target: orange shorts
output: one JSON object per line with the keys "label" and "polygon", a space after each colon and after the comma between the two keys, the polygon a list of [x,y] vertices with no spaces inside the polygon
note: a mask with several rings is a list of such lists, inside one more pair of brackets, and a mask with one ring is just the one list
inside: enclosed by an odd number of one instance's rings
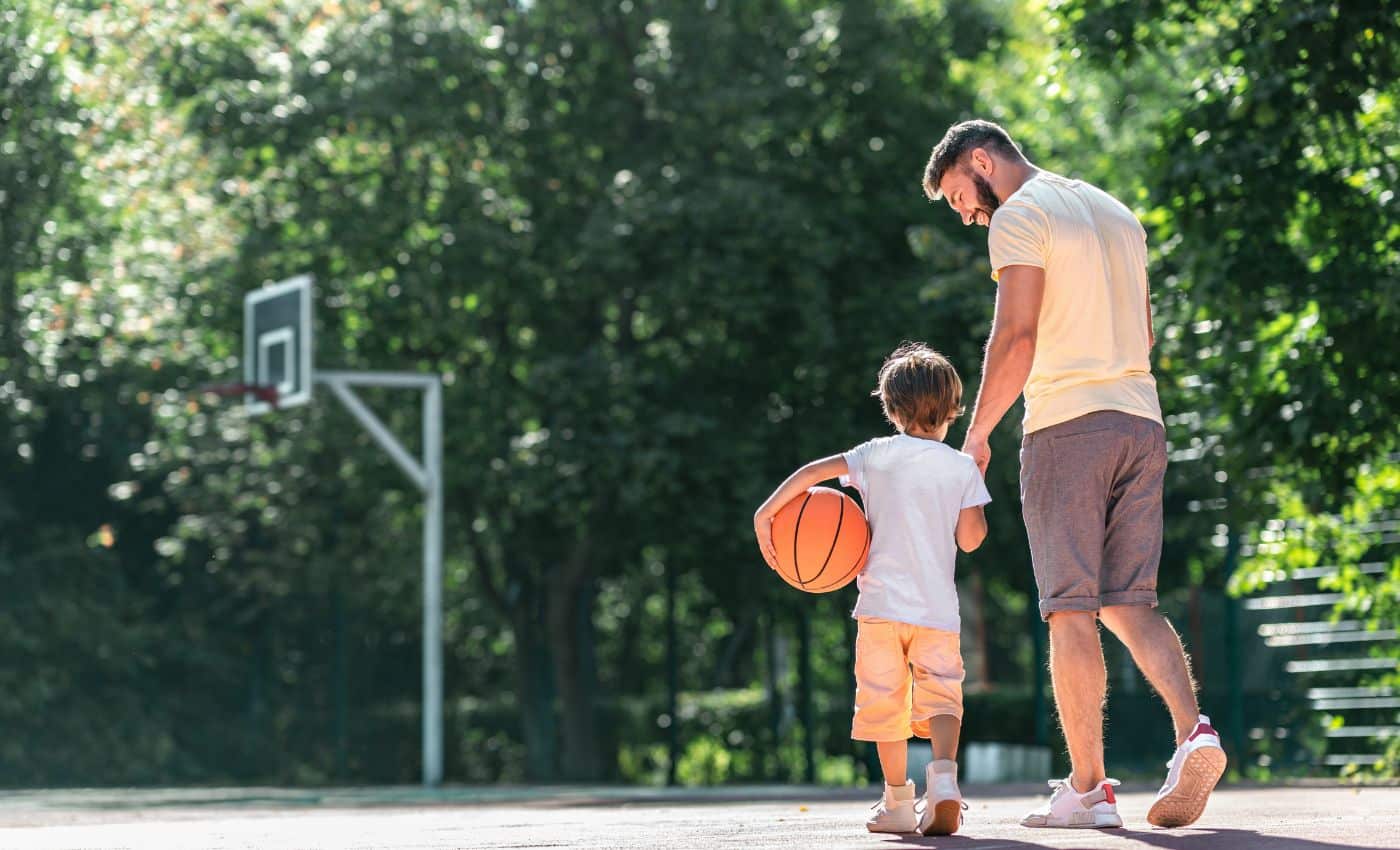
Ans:
{"label": "orange shorts", "polygon": [[863,616],[858,622],[855,656],[856,696],[851,736],[853,740],[880,742],[907,740],[911,736],[929,738],[929,718],[944,715],[962,718],[962,685],[964,673],[958,633]]}

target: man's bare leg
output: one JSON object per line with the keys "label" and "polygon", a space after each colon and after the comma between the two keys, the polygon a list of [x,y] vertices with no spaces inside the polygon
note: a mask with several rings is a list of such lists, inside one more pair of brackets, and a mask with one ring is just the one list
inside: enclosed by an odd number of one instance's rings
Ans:
{"label": "man's bare leg", "polygon": [[1064,611],[1052,613],[1049,618],[1051,678],[1059,717],[1071,761],[1073,791],[1084,793],[1092,789],[1106,777],[1103,752],[1103,709],[1106,692],[1106,671],[1095,612]]}
{"label": "man's bare leg", "polygon": [[1102,620],[1128,647],[1137,665],[1169,706],[1176,732],[1176,750],[1169,764],[1168,776],[1147,814],[1147,821],[1155,826],[1171,828],[1189,825],[1202,816],[1211,792],[1227,767],[1227,759],[1214,729],[1207,724],[1202,724],[1189,665],[1179,638],[1169,622],[1154,609],[1146,606],[1115,606],[1101,611]]}
{"label": "man's bare leg", "polygon": [[1170,623],[1154,608],[1147,605],[1106,607],[1100,613],[1100,619],[1128,648],[1134,661],[1148,681],[1164,700],[1171,714],[1176,734],[1176,743],[1179,747],[1196,727],[1200,712],[1188,659],[1178,635]]}

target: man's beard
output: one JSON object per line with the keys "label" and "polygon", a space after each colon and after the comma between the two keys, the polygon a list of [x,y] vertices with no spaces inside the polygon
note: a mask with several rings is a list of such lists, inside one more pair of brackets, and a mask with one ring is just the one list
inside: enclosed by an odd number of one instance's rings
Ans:
{"label": "man's beard", "polygon": [[973,174],[973,181],[977,191],[979,210],[985,212],[988,218],[999,208],[1000,202],[989,183],[981,175]]}

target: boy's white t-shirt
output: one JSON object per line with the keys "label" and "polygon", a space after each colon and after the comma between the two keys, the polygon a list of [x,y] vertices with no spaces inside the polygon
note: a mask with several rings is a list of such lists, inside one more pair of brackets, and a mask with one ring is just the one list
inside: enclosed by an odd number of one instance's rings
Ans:
{"label": "boy's white t-shirt", "polygon": [[960,618],[954,579],[956,552],[955,530],[960,510],[992,501],[973,458],[938,441],[900,434],[868,441],[843,454],[850,473],[840,478],[842,486],[853,486],[861,493],[873,537],[866,566],[857,578],[859,596],[852,617],[872,617],[954,632],[960,631]]}

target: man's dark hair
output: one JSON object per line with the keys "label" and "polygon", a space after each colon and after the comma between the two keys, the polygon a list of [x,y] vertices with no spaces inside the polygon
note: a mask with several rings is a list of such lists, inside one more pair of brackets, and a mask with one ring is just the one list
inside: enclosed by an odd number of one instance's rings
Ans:
{"label": "man's dark hair", "polygon": [[959,163],[968,152],[977,148],[985,148],[1013,161],[1024,161],[1024,156],[1020,149],[1001,126],[987,120],[975,119],[953,125],[933,150],[924,174],[923,185],[926,195],[932,200],[937,200],[941,195],[939,187],[945,174]]}

